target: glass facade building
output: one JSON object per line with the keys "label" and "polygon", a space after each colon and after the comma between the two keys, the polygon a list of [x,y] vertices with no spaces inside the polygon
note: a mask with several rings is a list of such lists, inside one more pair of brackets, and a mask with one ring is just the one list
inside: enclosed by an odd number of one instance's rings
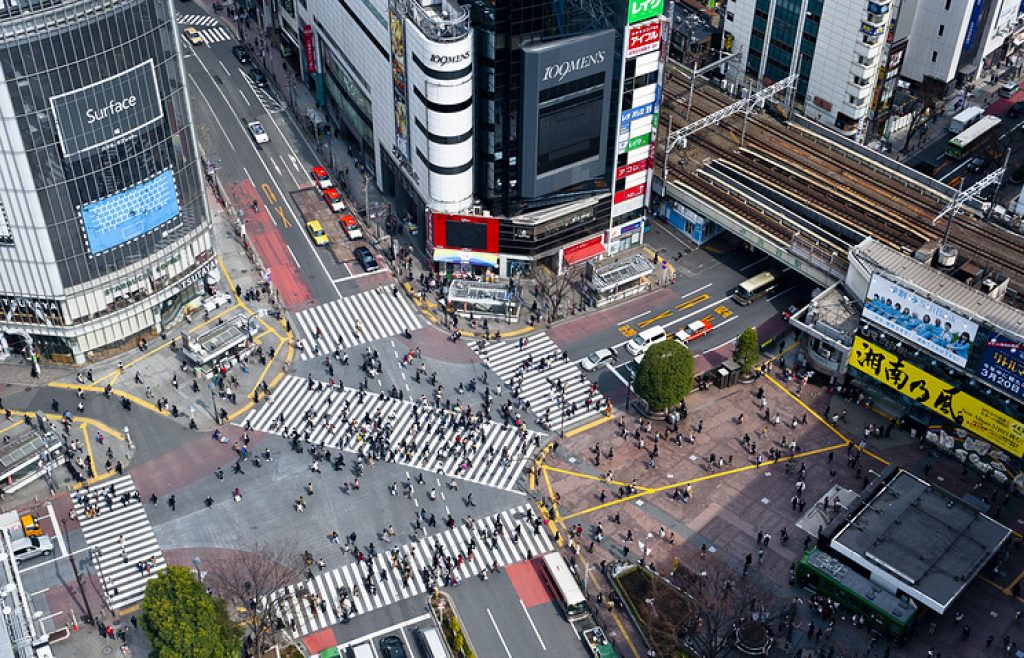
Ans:
{"label": "glass facade building", "polygon": [[0,329],[9,350],[26,349],[83,360],[86,353],[148,331],[160,331],[200,289],[202,275],[213,263],[212,243],[197,146],[191,120],[174,12],[170,0],[85,1],[80,2],[7,4],[0,12],[0,218]]}

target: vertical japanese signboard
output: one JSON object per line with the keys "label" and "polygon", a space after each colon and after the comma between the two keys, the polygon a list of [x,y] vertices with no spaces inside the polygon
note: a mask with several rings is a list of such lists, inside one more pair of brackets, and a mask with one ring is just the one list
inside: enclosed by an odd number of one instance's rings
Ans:
{"label": "vertical japanese signboard", "polygon": [[395,129],[395,148],[398,156],[408,161],[410,156],[408,105],[408,99],[404,23],[404,17],[393,0],[389,12],[389,19],[391,54],[391,59]]}
{"label": "vertical japanese signboard", "polygon": [[316,64],[314,40],[313,33],[313,29],[311,25],[303,25],[303,41],[307,73],[316,73]]}

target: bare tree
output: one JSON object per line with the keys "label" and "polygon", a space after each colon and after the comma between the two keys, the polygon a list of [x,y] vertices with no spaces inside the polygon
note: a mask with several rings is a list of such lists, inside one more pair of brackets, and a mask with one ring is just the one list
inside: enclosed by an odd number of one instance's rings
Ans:
{"label": "bare tree", "polygon": [[580,280],[582,270],[578,267],[571,267],[567,269],[560,275],[545,266],[537,266],[534,271],[536,283],[540,293],[539,297],[546,307],[543,311],[551,321],[559,319],[564,316],[562,309],[563,303],[567,301],[571,302],[571,293],[574,286]]}
{"label": "bare tree", "polygon": [[736,640],[737,629],[744,627],[757,628],[767,634],[768,625],[783,612],[781,602],[752,575],[743,576],[716,559],[710,558],[700,563],[701,572],[683,575],[683,588],[690,597],[693,607],[693,613],[682,630],[686,642],[695,654],[703,658],[717,658],[728,653]]}
{"label": "bare tree", "polygon": [[944,100],[945,86],[942,82],[932,78],[925,78],[914,90],[914,101],[911,107],[911,117],[905,145],[902,152],[908,152],[913,137],[919,130],[924,131],[930,116],[937,111],[941,112],[939,105]]}
{"label": "bare tree", "polygon": [[249,633],[258,655],[275,635],[275,621],[280,612],[271,595],[285,587],[293,584],[300,579],[304,558],[287,545],[274,545],[260,543],[247,552],[234,552],[216,557],[208,562],[208,573],[205,581],[213,591],[235,607],[242,615],[242,621]]}

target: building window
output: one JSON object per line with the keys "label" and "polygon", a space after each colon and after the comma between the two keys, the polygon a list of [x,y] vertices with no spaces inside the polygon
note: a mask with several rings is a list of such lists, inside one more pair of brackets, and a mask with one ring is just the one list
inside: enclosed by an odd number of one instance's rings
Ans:
{"label": "building window", "polygon": [[931,62],[934,63],[937,61],[937,51],[933,51],[931,58]]}
{"label": "building window", "polygon": [[944,32],[944,25],[940,24],[938,30],[938,36],[943,36]]}

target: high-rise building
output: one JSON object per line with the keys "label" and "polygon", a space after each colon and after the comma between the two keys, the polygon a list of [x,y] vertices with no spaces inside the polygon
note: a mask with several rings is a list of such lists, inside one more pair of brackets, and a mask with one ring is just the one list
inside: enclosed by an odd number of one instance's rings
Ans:
{"label": "high-rise building", "polygon": [[808,116],[849,137],[863,137],[865,120],[869,114],[884,42],[889,24],[890,0],[734,0],[726,5],[726,21],[727,43],[731,37],[733,53],[739,51],[743,70],[754,83],[771,83],[795,74],[800,75],[794,97]]}
{"label": "high-rise building", "polygon": [[514,275],[541,261],[558,270],[638,243],[641,239],[662,71],[669,30],[661,30],[664,0],[589,0],[582,2],[471,0],[461,3],[450,0],[309,0],[298,5],[296,31],[304,34],[307,57],[301,68],[314,80],[328,119],[340,128],[374,172],[382,190],[397,195],[399,214],[418,217],[427,249],[440,271],[490,268],[501,275]]}
{"label": "high-rise building", "polygon": [[199,153],[193,129],[172,0],[72,0],[59,3],[39,1],[0,4],[0,344],[5,350],[82,363],[95,351],[165,329],[202,290],[204,276],[215,266],[210,219],[206,209]]}

